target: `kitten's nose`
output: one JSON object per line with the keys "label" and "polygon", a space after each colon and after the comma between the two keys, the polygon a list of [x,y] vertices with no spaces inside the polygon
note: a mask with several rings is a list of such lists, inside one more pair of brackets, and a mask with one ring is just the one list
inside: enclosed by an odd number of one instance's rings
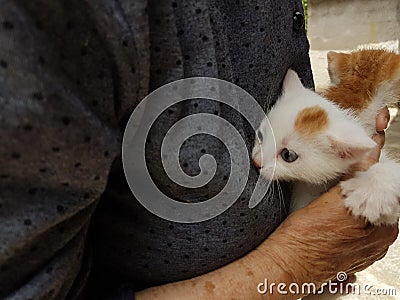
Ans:
{"label": "kitten's nose", "polygon": [[260,170],[262,166],[260,162],[258,160],[254,159],[253,158],[253,163],[256,169],[259,170]]}

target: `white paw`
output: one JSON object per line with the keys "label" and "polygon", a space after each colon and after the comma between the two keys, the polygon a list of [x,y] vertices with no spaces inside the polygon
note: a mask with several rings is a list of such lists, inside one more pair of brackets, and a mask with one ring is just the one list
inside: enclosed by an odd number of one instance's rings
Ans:
{"label": "white paw", "polygon": [[400,183],[395,178],[391,177],[391,172],[385,172],[385,167],[378,163],[373,166],[366,172],[358,172],[355,177],[346,181],[340,183],[342,191],[342,194],[345,198],[345,205],[352,213],[355,217],[364,217],[372,224],[376,225],[389,224],[387,225],[395,224],[398,220],[400,216],[400,209],[399,198],[400,194],[399,187]]}

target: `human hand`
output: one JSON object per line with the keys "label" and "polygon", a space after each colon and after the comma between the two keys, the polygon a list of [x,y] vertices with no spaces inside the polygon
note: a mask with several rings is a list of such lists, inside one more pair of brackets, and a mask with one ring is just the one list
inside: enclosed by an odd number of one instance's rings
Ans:
{"label": "human hand", "polygon": [[[297,283],[312,282],[319,285],[335,277],[338,272],[343,271],[349,275],[362,270],[366,268],[376,261],[384,257],[389,247],[397,237],[398,231],[398,226],[387,226],[375,227],[365,223],[363,219],[356,219],[348,214],[342,199],[339,186],[336,186],[306,207],[297,211],[289,216],[273,234],[266,240],[278,250],[267,254],[274,257]],[[266,245],[266,249],[273,248]]]}
{"label": "human hand", "polygon": [[[364,269],[379,259],[385,256],[389,246],[393,243],[398,234],[398,226],[389,226],[375,227],[368,224],[363,220],[357,220],[349,214],[344,206],[339,186],[337,186],[313,202],[308,206],[292,214],[276,231],[268,240],[275,245],[281,244],[276,253],[272,253],[289,271],[297,282],[312,282],[319,284],[333,278],[340,271],[344,271],[349,275]],[[376,121],[377,133],[373,138],[378,146],[367,154],[362,161],[353,167],[352,172],[364,171],[379,160],[380,150],[384,146],[385,136],[383,130],[387,127],[390,115],[386,106],[377,116]],[[286,266],[286,262],[290,262],[292,266]]]}
{"label": "human hand", "polygon": [[[335,277],[338,272],[345,271],[349,275],[364,269],[385,255],[389,246],[395,240],[398,233],[398,227],[374,227],[367,224],[362,220],[357,220],[348,214],[344,205],[339,186],[336,186],[306,207],[299,210],[290,215],[273,234],[255,249],[241,258],[215,271],[190,279],[148,289],[135,294],[138,299],[265,299],[265,295],[261,295],[257,290],[257,284],[266,278],[272,283],[285,283],[287,287],[292,283],[315,283],[317,286]],[[379,146],[373,152],[369,153],[361,163],[354,167],[354,171],[365,170],[370,166],[378,161],[381,147],[384,143],[384,130],[387,126],[390,115],[386,107],[377,116],[377,134],[374,138]],[[275,292],[268,295],[268,299],[297,299],[302,295],[280,294]]]}
{"label": "human hand", "polygon": [[390,117],[389,108],[386,106],[380,110],[376,117],[376,130],[378,133],[382,132],[387,128]]}

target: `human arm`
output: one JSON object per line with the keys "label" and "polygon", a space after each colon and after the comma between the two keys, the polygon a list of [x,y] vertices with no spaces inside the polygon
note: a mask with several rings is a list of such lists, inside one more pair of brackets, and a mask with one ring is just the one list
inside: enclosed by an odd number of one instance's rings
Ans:
{"label": "human arm", "polygon": [[[335,277],[338,272],[342,271],[351,274],[364,269],[385,255],[390,244],[395,240],[398,231],[397,227],[375,227],[368,225],[362,220],[356,220],[347,213],[342,201],[339,187],[337,186],[306,207],[290,215],[273,234],[256,249],[240,259],[222,268],[198,277],[187,280],[153,288],[140,292],[136,295],[137,299],[257,299],[264,297],[257,290],[257,285],[267,278],[269,283],[284,283],[288,285],[292,283],[313,283],[317,286]],[[296,299],[303,295],[279,294],[275,287],[274,293],[267,295],[269,299]]]}
{"label": "human arm", "polygon": [[[287,285],[291,283],[313,283],[318,286],[327,281],[334,278],[339,271],[344,271],[350,275],[364,269],[385,255],[389,246],[396,238],[398,231],[397,227],[374,227],[367,224],[362,220],[355,220],[353,216],[349,215],[344,206],[338,185],[306,207],[289,216],[274,233],[255,250],[238,260],[222,268],[204,275],[187,280],[145,290],[137,294],[137,299],[232,299],[257,299],[263,297],[257,290],[257,285],[267,278],[269,283],[283,283]],[[384,142],[384,133],[374,137],[380,147],[371,152],[354,170],[366,170],[371,165],[378,161],[380,149]],[[387,107],[377,117],[377,131],[381,132],[386,128],[389,117]],[[275,292],[267,295],[268,299],[294,299],[303,295],[279,294],[275,285]]]}

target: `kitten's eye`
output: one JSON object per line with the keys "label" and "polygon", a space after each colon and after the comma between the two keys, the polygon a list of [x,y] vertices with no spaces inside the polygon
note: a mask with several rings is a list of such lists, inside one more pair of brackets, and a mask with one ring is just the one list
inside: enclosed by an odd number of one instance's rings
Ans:
{"label": "kitten's eye", "polygon": [[261,142],[263,141],[263,136],[260,130],[257,130],[257,137],[260,143]]}
{"label": "kitten's eye", "polygon": [[297,153],[293,151],[286,148],[284,148],[281,152],[281,156],[284,161],[289,162],[294,162],[298,157]]}

